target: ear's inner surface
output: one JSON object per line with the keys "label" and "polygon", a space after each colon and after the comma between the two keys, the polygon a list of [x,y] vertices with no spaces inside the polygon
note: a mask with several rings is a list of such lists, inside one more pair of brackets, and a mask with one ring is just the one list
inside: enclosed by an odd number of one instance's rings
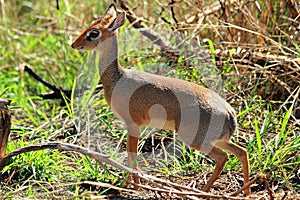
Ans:
{"label": "ear's inner surface", "polygon": [[108,28],[109,30],[113,30],[113,27],[116,20],[116,18],[113,20],[112,21],[109,25]]}
{"label": "ear's inner surface", "polygon": [[114,31],[123,25],[125,21],[126,16],[125,12],[123,12],[117,16],[110,25],[108,29],[108,30],[113,31]]}

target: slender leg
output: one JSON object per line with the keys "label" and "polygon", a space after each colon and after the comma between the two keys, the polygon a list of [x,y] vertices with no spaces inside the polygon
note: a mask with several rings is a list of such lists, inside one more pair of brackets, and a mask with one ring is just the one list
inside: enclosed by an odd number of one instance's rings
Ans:
{"label": "slender leg", "polygon": [[219,176],[222,171],[225,164],[228,158],[227,154],[222,151],[219,149],[215,147],[213,147],[211,151],[207,154],[215,161],[216,166],[214,171],[212,175],[209,179],[207,183],[203,188],[202,190],[206,192],[208,192],[211,188],[213,184]]}
{"label": "slender leg", "polygon": [[[233,143],[228,141],[224,141],[220,140],[215,145],[220,148],[229,152],[233,154],[238,158],[242,165],[244,180],[244,184],[246,184],[250,181],[249,174],[249,163],[247,151],[243,148]],[[244,195],[247,196],[251,194],[250,186],[244,190]]]}
{"label": "slender leg", "polygon": [[[139,126],[133,125],[127,125],[128,136],[127,140],[127,144],[126,148],[128,155],[128,166],[133,168],[136,169],[137,169],[137,163],[138,145],[140,131]],[[140,184],[140,180],[138,177],[134,177],[134,182],[138,184]],[[134,189],[138,189],[138,187],[134,185]],[[132,180],[132,176],[128,177]]]}
{"label": "slender leg", "polygon": [[139,138],[134,137],[130,135],[128,135],[127,142],[126,151],[127,149],[128,157],[128,166],[132,168],[136,168],[137,166],[137,162],[136,160],[138,148],[138,142]]}

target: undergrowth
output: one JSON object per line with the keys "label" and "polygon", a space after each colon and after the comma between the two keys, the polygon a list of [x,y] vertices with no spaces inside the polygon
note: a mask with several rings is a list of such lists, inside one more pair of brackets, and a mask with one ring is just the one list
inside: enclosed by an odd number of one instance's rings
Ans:
{"label": "undergrowth", "polygon": [[[12,100],[10,108],[12,115],[12,123],[11,134],[7,149],[8,153],[23,146],[50,141],[58,141],[78,144],[108,154],[115,160],[122,163],[126,161],[125,145],[127,136],[124,124],[115,117],[103,98],[102,92],[93,97],[93,91],[98,83],[95,54],[74,51],[69,44],[74,38],[93,18],[94,14],[103,13],[107,4],[103,1],[59,1],[60,8],[57,10],[53,1],[18,1],[1,1],[0,42],[0,91],[1,97]],[[237,112],[239,128],[232,141],[239,143],[248,150],[252,176],[261,173],[267,174],[272,188],[276,192],[281,190],[299,192],[300,160],[299,116],[294,113],[299,104],[299,87],[290,87],[291,94],[284,94],[284,98],[270,99],[262,93],[262,89],[268,93],[272,92],[272,86],[260,72],[236,65],[231,51],[220,67],[219,62],[214,56],[206,64],[216,64],[212,76],[220,72],[217,78],[224,81],[225,95]],[[102,182],[124,187],[124,181],[118,179],[107,172],[103,166],[86,157],[71,152],[44,150],[22,154],[10,160],[2,171],[0,194],[3,198],[42,198],[87,197],[119,192],[96,185],[84,183],[84,181]],[[174,142],[173,132],[144,128],[139,148],[141,156],[139,161],[144,171],[163,176],[174,176],[178,178],[185,176],[202,176],[213,169],[213,161],[204,155],[189,148],[179,141]],[[152,43],[131,27],[127,31],[128,23],[120,30],[120,61],[123,66],[179,78],[207,86],[210,80],[204,80],[206,71],[199,71],[196,67],[187,66],[183,57],[178,58],[177,65],[168,61]],[[92,86],[92,90],[85,92],[82,96],[63,101],[57,100],[44,100],[37,95],[49,92],[43,85],[37,82],[24,71],[22,63],[27,63],[43,78],[65,89],[72,89],[88,85]],[[289,21],[287,7],[284,11],[274,6],[268,15],[273,17],[261,19],[268,11],[266,1],[259,1],[264,12],[256,14],[259,20],[269,20],[265,29],[266,36],[277,42],[286,41],[284,31],[291,31],[285,26]],[[213,37],[188,44],[200,49],[206,49],[211,53],[216,52],[214,48],[227,46]],[[223,173],[241,173],[240,164],[236,157],[230,156]],[[299,41],[291,38],[289,47],[299,54]],[[206,31],[199,27],[199,33],[208,36],[217,29],[208,26],[212,32]],[[282,22],[281,38],[277,36],[278,30],[273,27]],[[173,21],[169,13],[164,13],[165,21]],[[201,60],[194,59],[193,63],[201,67]],[[241,37],[247,42],[252,43],[248,35]],[[254,186],[253,191],[258,192],[264,189]],[[177,16],[179,21],[184,15],[178,11]],[[146,13],[150,12],[149,4],[145,4]],[[175,30],[169,22],[167,30]],[[154,10],[163,12],[157,4]],[[160,157],[150,157],[154,154],[162,153]],[[122,172],[112,169],[117,173],[125,176]],[[191,31],[188,27],[185,36]],[[288,45],[287,42],[283,42],[279,45]],[[229,23],[235,20],[233,15]],[[163,27],[160,32],[166,32]],[[174,40],[174,46],[179,41]],[[276,6],[281,2],[275,1]],[[160,27],[153,27],[156,31]],[[239,34],[236,29],[233,33]],[[136,4],[137,0],[130,3]],[[228,48],[232,48],[229,43]]]}

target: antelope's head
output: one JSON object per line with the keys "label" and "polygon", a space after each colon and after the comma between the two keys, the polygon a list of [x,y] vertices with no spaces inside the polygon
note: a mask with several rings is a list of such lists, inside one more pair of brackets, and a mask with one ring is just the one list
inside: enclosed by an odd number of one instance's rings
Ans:
{"label": "antelope's head", "polygon": [[93,50],[97,48],[104,41],[110,38],[116,34],[116,30],[122,26],[124,24],[126,16],[125,12],[118,13],[114,4],[112,4],[106,9],[105,16],[101,17],[96,20],[77,37],[73,42],[71,46],[73,48],[79,50]]}

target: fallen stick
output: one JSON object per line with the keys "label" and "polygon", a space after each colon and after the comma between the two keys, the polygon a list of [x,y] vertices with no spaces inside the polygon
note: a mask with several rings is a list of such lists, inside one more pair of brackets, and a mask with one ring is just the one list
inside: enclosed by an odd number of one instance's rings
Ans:
{"label": "fallen stick", "polygon": [[132,181],[125,178],[109,170],[107,171],[113,175],[123,179],[129,184],[136,185],[147,190],[158,191],[176,195],[183,196],[190,198],[195,197],[205,197],[223,199],[245,199],[240,197],[235,197],[224,195],[216,195],[204,192],[190,187],[184,186],[167,181],[149,175],[145,175],[135,170],[120,164],[114,161],[107,156],[91,150],[75,145],[56,142],[50,142],[48,143],[39,144],[35,145],[32,145],[15,150],[5,156],[0,162],[0,170],[2,170],[5,165],[6,161],[15,156],[27,152],[48,149],[56,149],[68,151],[73,151],[77,152],[94,159],[101,164],[105,163],[106,164],[116,168],[124,172],[126,172],[138,177],[147,182],[158,187],[149,186],[141,184],[137,184]]}

